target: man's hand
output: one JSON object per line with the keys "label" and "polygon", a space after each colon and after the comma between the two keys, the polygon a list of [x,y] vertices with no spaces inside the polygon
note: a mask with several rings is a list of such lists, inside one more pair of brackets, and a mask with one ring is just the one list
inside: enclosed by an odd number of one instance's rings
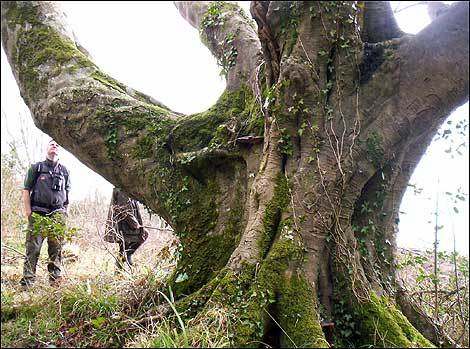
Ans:
{"label": "man's hand", "polygon": [[30,198],[30,193],[28,189],[23,189],[22,194],[24,210],[27,219],[28,218],[32,213]]}

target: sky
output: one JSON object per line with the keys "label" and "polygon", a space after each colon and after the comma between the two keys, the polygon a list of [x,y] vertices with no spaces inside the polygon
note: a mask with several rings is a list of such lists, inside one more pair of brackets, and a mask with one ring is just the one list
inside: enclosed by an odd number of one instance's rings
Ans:
{"label": "sky", "polygon": [[[82,45],[89,51],[94,61],[102,70],[128,86],[152,96],[176,111],[188,114],[203,111],[210,107],[224,90],[225,82],[220,75],[220,70],[210,52],[200,41],[198,31],[190,26],[179,14],[172,2],[99,2],[66,1],[60,2],[68,21]],[[439,250],[453,250],[452,236],[455,231],[458,252],[468,254],[469,237],[468,210],[468,201],[459,201],[456,214],[446,192],[457,192],[458,188],[464,193],[468,193],[468,133],[460,136],[454,126],[461,120],[468,125],[468,102],[452,114],[446,127],[452,129],[452,141],[441,139],[432,144],[421,161],[411,179],[411,183],[422,189],[421,194],[415,195],[412,186],[405,195],[401,208],[399,232],[397,239],[398,246],[422,249],[431,248],[434,240],[435,210],[437,200],[439,208],[438,225],[443,226],[439,231]],[[20,120],[25,120],[29,130],[28,139],[48,139],[33,124],[28,110],[21,98],[2,47],[1,60],[2,152],[9,151],[6,142],[11,136],[19,134]],[[97,191],[109,197],[113,186],[77,160],[73,155],[62,149],[60,160],[71,169],[72,186],[71,198],[80,199],[92,195]],[[409,33],[417,33],[430,22],[424,5],[409,6],[412,2],[392,2],[392,8],[397,9],[396,18],[401,29]],[[43,146],[34,145],[34,162],[44,159]],[[466,146],[459,148],[463,155],[456,154],[455,149],[461,142],[467,142]],[[242,2],[241,6],[248,10],[249,2]],[[445,153],[451,146],[453,151]]]}

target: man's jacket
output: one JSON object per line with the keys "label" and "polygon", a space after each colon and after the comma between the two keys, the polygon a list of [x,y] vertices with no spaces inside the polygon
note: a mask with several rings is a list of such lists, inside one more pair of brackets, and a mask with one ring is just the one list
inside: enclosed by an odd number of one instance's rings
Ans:
{"label": "man's jacket", "polygon": [[30,190],[31,200],[31,207],[33,212],[42,212],[47,214],[53,211],[64,209],[64,206],[68,206],[68,194],[70,190],[70,181],[69,172],[66,167],[58,162],[54,163],[47,159],[45,161],[39,162],[32,165],[27,175],[24,188]]}
{"label": "man's jacket", "polygon": [[118,242],[123,240],[127,242],[138,241],[145,241],[148,235],[147,231],[143,227],[137,228],[143,224],[142,218],[136,201],[130,198],[117,188],[114,188],[106,222],[104,240],[108,242]]}

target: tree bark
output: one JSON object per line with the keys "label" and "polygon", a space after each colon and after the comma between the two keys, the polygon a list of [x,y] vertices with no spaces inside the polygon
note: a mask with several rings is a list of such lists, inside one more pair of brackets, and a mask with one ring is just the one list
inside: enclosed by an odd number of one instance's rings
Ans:
{"label": "tree bark", "polygon": [[213,307],[224,308],[231,318],[234,345],[257,345],[260,341],[279,346],[356,346],[428,346],[442,339],[428,322],[412,314],[405,302],[396,301],[395,256],[398,209],[411,174],[445,117],[468,99],[468,2],[455,3],[415,37],[399,31],[388,4],[379,2],[354,3],[346,2],[253,2],[250,8],[255,23],[236,5],[217,2],[176,2],[176,7],[188,23],[200,31],[202,40],[217,59],[227,80],[227,90],[207,112],[184,116],[105,75],[79,48],[59,9],[49,2],[2,2],[2,43],[21,92],[37,126],[102,176],[151,208],[171,224],[181,240],[178,267],[168,281],[187,317],[208,315]]}

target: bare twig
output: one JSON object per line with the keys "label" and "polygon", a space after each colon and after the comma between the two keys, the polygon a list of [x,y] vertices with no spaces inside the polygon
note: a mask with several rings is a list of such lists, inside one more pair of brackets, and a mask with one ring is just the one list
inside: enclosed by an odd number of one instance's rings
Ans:
{"label": "bare twig", "polygon": [[150,322],[154,320],[160,320],[164,318],[170,308],[167,304],[163,304],[159,306],[158,306],[156,312],[157,310],[157,314],[153,315],[146,316],[138,320],[136,320],[132,318],[122,321],[124,323],[129,323],[133,325],[139,325],[141,324]]}
{"label": "bare twig", "polygon": [[426,5],[427,3],[427,1],[419,1],[419,2],[412,4],[411,4],[400,9],[398,5],[393,12],[394,14],[398,13],[415,6],[422,5]]}
{"label": "bare twig", "polygon": [[1,246],[6,248],[7,249],[8,249],[17,253],[24,257],[26,257],[26,255],[22,252],[14,248],[3,243],[1,243]]}

